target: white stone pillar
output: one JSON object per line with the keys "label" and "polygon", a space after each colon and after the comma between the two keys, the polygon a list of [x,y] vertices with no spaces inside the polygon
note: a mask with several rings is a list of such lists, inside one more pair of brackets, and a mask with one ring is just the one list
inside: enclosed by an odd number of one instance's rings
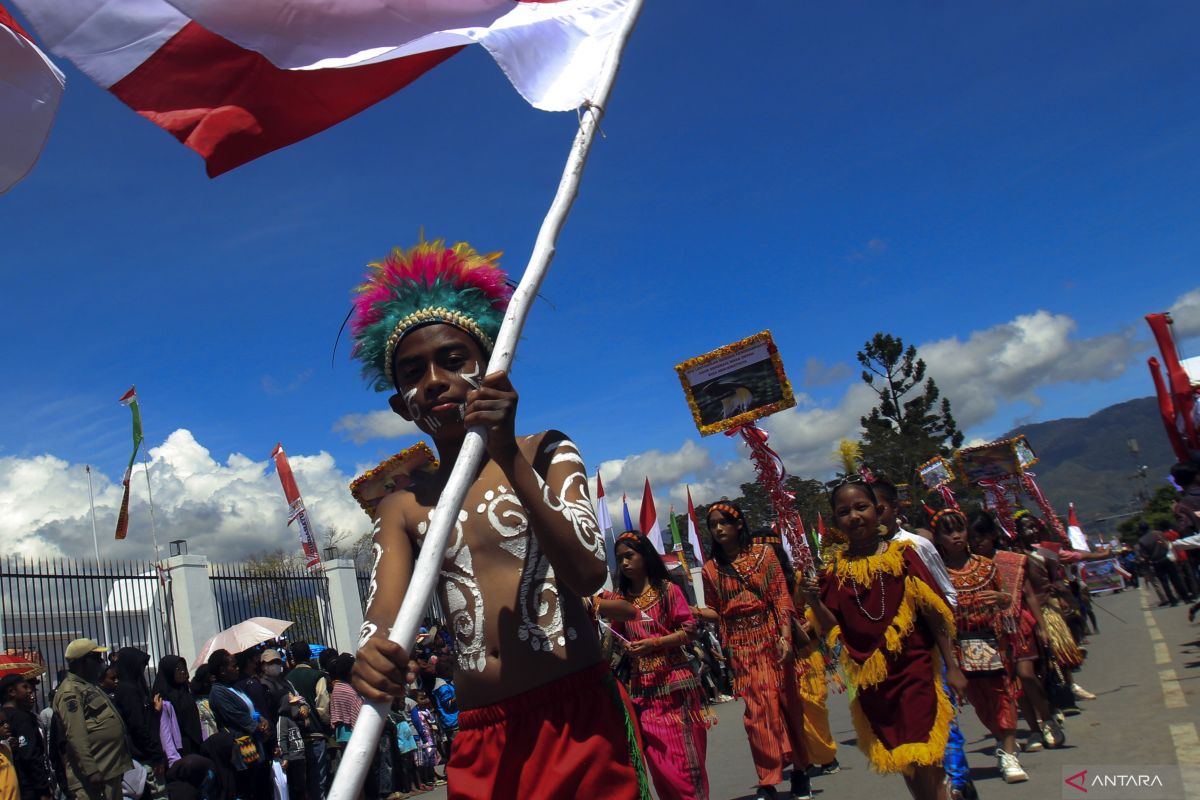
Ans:
{"label": "white stone pillar", "polygon": [[356,569],[352,559],[337,559],[324,562],[323,568],[327,577],[333,630],[337,649],[343,652],[354,652],[358,650],[359,634],[364,618],[358,587]]}
{"label": "white stone pillar", "polygon": [[202,644],[221,630],[215,597],[209,578],[207,557],[202,555],[177,555],[166,559],[166,568],[169,572],[175,631],[179,649],[178,654],[187,661],[190,671],[194,672],[196,656]]}

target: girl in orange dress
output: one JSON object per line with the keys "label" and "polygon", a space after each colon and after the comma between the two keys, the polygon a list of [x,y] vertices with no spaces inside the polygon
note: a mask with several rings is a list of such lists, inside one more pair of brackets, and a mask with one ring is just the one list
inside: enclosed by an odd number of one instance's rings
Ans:
{"label": "girl in orange dress", "polygon": [[802,700],[789,663],[794,658],[792,628],[794,609],[781,565],[770,546],[753,542],[740,509],[724,500],[709,507],[707,519],[713,546],[702,573],[706,607],[701,616],[720,625],[723,638],[730,650],[735,692],[745,703],[744,723],[758,777],[757,797],[772,800],[777,797],[775,786],[782,781],[785,761],[792,762],[792,796],[798,800],[812,796],[807,772],[810,762],[806,750]]}

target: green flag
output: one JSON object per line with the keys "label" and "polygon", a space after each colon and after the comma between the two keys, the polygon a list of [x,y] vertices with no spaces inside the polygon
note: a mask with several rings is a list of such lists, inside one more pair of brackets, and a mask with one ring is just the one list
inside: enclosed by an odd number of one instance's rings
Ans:
{"label": "green flag", "polygon": [[116,526],[115,539],[120,540],[125,539],[128,531],[128,513],[131,471],[143,440],[142,425],[135,387],[131,387],[120,399],[121,403],[130,407],[132,418],[132,427],[133,449],[123,480],[124,492]]}
{"label": "green flag", "polygon": [[681,536],[677,525],[676,518],[672,506],[669,512],[669,525],[673,540],[673,550],[680,551],[683,549]]}

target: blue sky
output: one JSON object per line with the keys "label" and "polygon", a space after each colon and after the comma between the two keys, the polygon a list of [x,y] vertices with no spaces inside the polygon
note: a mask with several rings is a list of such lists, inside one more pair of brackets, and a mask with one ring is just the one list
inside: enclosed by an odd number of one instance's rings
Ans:
{"label": "blue sky", "polygon": [[[659,495],[677,494],[685,481],[716,494],[745,475],[743,460],[724,437],[699,441],[680,391],[673,364],[766,327],[773,331],[803,405],[769,425],[795,471],[814,476],[834,468],[828,454],[862,402],[853,353],[877,330],[932,346],[931,368],[956,406],[961,396],[970,436],[991,437],[1022,421],[1086,414],[1114,402],[1150,393],[1143,313],[1169,308],[1197,286],[1200,108],[1194,41],[1200,10],[1190,3],[840,4],[692,2],[648,4],[628,51],[583,187],[518,354],[514,380],[522,395],[520,429],[563,428],[618,489],[640,487],[643,472],[665,483]],[[52,538],[83,523],[76,504],[59,514],[51,477],[43,490],[22,485],[21,470],[50,454],[69,472],[85,462],[117,480],[128,456],[128,414],[115,400],[136,382],[151,446],[181,427],[223,467],[232,453],[263,463],[277,440],[298,456],[325,453],[329,486],[411,442],[413,438],[354,440],[334,427],[343,417],[387,408],[360,380],[344,340],[331,366],[332,347],[362,265],[424,232],[506,252],[504,266],[519,274],[554,190],[575,126],[575,116],[530,110],[483,52],[467,51],[400,93],[328,132],[209,181],[198,158],[59,59],[69,83],[54,131],[34,173],[0,200],[7,390],[0,395],[0,500],[37,507],[21,525]],[[186,485],[168,523],[191,529]]]}

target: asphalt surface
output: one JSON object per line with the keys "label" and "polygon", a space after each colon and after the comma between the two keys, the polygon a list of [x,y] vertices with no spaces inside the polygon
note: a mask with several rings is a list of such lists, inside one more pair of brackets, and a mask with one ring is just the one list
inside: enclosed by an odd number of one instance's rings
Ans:
{"label": "asphalt surface", "polygon": [[[1067,744],[1062,748],[1019,756],[1030,780],[1019,784],[1005,784],[997,769],[994,743],[969,707],[960,714],[972,776],[982,799],[1041,800],[1072,797],[1075,790],[1064,786],[1064,768],[1166,765],[1183,765],[1187,800],[1200,800],[1200,741],[1196,738],[1200,707],[1200,623],[1188,624],[1185,606],[1158,608],[1156,602],[1136,589],[1097,598],[1094,605],[1100,632],[1090,637],[1088,660],[1075,679],[1098,697],[1095,701],[1080,701],[1081,713],[1066,719]],[[874,774],[857,748],[845,695],[832,695],[829,703],[832,729],[839,744],[840,773],[813,779],[815,796],[829,798],[908,797],[901,777]],[[709,732],[708,763],[712,800],[738,800],[754,798],[755,773],[741,720],[742,703],[735,701],[716,706],[720,723]],[[432,800],[446,796],[443,788],[420,796]],[[788,798],[786,783],[780,787],[780,798]]]}

